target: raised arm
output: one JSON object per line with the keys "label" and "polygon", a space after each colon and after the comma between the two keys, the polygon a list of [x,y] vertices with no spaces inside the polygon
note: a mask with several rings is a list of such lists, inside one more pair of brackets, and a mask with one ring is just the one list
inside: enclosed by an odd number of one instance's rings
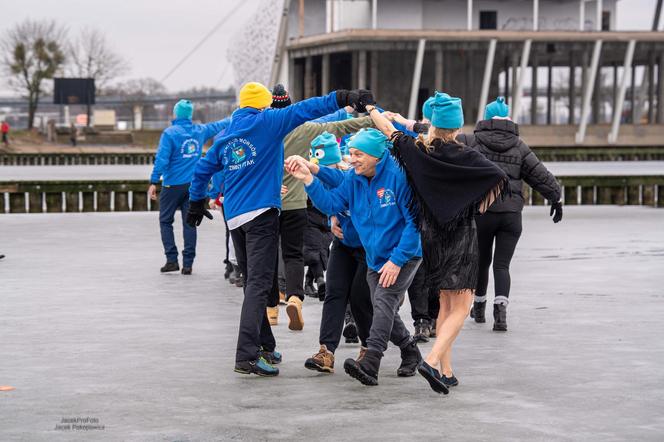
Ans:
{"label": "raised arm", "polygon": [[366,109],[374,124],[377,129],[379,130],[389,138],[393,133],[397,131],[393,124],[381,113],[378,110],[374,105],[367,105]]}

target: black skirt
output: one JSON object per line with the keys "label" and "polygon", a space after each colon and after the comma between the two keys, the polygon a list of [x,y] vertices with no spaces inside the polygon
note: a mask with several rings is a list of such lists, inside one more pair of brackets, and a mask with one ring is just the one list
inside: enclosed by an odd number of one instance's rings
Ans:
{"label": "black skirt", "polygon": [[457,227],[433,239],[427,233],[427,227],[423,225],[422,234],[423,255],[426,276],[427,286],[436,291],[445,290],[453,290],[457,291],[466,289],[475,290],[477,282],[479,268],[478,264],[479,252],[477,238],[477,230],[475,221],[472,217],[460,222]]}

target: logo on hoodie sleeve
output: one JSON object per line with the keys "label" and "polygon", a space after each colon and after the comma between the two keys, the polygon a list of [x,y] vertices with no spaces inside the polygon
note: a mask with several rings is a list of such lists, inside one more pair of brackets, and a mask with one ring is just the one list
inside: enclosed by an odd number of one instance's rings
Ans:
{"label": "logo on hoodie sleeve", "polygon": [[391,189],[387,189],[383,187],[377,190],[377,196],[379,200],[379,204],[381,208],[387,207],[391,206],[396,205],[396,199],[394,193]]}

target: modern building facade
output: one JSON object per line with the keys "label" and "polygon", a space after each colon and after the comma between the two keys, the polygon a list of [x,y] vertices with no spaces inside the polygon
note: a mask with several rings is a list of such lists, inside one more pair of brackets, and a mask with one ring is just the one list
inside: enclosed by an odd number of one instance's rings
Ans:
{"label": "modern building facade", "polygon": [[[372,89],[382,106],[416,117],[422,102],[437,89],[463,98],[467,123],[474,123],[480,116],[485,103],[503,94],[512,106],[514,119],[523,124],[552,124],[575,126],[576,143],[584,143],[588,125],[606,125],[606,143],[616,143],[623,125],[664,123],[664,34],[657,32],[623,32],[615,30],[617,0],[284,0],[270,81],[286,83],[295,100],[317,95],[334,89],[363,87]],[[656,11],[643,11],[659,21]]]}

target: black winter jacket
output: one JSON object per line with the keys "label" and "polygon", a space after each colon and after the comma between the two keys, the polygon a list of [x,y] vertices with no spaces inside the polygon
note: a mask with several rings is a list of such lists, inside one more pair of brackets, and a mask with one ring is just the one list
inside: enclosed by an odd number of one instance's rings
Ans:
{"label": "black winter jacket", "polygon": [[559,202],[561,195],[561,187],[554,177],[519,136],[518,125],[509,120],[493,119],[480,121],[474,131],[474,135],[460,135],[457,140],[476,149],[506,172],[509,178],[509,183],[512,195],[503,200],[499,199],[489,207],[488,212],[518,212],[522,211],[524,204],[522,189],[524,181],[551,202]]}

